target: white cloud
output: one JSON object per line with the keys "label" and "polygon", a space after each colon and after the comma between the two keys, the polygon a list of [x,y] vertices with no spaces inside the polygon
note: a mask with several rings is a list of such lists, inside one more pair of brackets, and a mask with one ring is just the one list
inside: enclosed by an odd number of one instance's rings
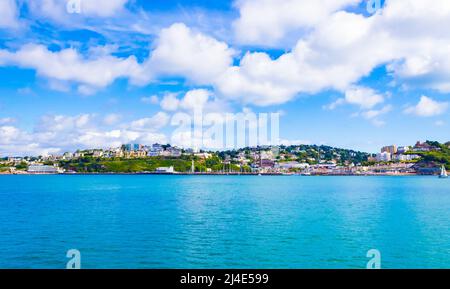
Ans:
{"label": "white cloud", "polygon": [[362,112],[361,115],[365,118],[370,120],[382,115],[390,112],[391,110],[392,112],[392,107],[391,105],[387,105],[382,108],[378,110],[370,110]]}
{"label": "white cloud", "polygon": [[16,120],[13,118],[7,117],[5,118],[0,118],[0,125],[10,124],[15,122]]}
{"label": "white cloud", "polygon": [[209,84],[222,73],[232,64],[233,60],[234,51],[228,47],[228,45],[213,38],[192,30],[185,25],[180,23],[176,23],[167,28],[162,30],[157,41],[156,46],[147,65],[155,73],[159,75],[182,76],[198,84]]}
{"label": "white cloud", "polygon": [[[91,18],[96,17],[102,18],[115,17],[126,11],[125,5],[130,1],[128,0],[71,0],[73,2],[57,0],[42,0],[38,1],[30,0],[26,0],[30,10],[34,14],[43,18],[49,18],[56,22],[65,23],[68,21],[70,14],[67,8],[69,3],[70,4],[74,3],[72,7],[78,8],[78,2],[80,5],[80,14],[76,13],[72,16]],[[74,20],[72,17],[70,20]]]}
{"label": "white cloud", "polygon": [[320,23],[327,20],[332,13],[344,7],[358,3],[361,0],[285,0],[281,1],[277,0],[238,0],[236,5],[240,12],[240,16],[233,24],[236,36],[239,42],[247,44],[273,45],[279,43],[288,35],[293,32],[314,27]]}
{"label": "white cloud", "polygon": [[446,112],[449,106],[449,102],[439,102],[432,99],[426,96],[422,96],[418,104],[415,106],[408,107],[404,112],[408,114],[413,114],[417,116],[424,117],[429,117],[441,115]]}
{"label": "white cloud", "polygon": [[0,144],[4,145],[9,143],[20,136],[21,132],[16,128],[12,126],[1,126],[0,129]]}
{"label": "white cloud", "polygon": [[350,104],[359,105],[363,109],[370,109],[379,104],[384,102],[384,96],[377,93],[372,89],[364,87],[353,87],[345,92],[345,102]]}
{"label": "white cloud", "polygon": [[141,98],[141,102],[145,103],[146,104],[157,104],[159,103],[159,99],[157,95],[153,95],[148,97],[143,97]]}
{"label": "white cloud", "polygon": [[196,109],[200,110],[204,109],[206,104],[207,104],[209,99],[212,95],[212,92],[208,90],[204,89],[196,89],[187,92],[184,97],[180,103],[181,108],[188,110],[196,110]]}
{"label": "white cloud", "polygon": [[125,10],[125,6],[130,0],[103,0],[87,1],[81,0],[81,13],[88,16],[101,17],[112,17],[117,15]]}
{"label": "white cloud", "polygon": [[370,110],[362,112],[361,111],[361,116],[366,119],[370,121],[373,125],[377,127],[381,127],[385,125],[387,123],[383,120],[379,119],[379,117],[388,113],[392,111],[392,107],[391,105],[387,105],[378,110],[374,109]]}
{"label": "white cloud", "polygon": [[[216,95],[223,99],[264,106],[286,103],[300,94],[313,94],[326,90],[348,91],[357,86],[362,77],[367,76],[377,67],[386,65],[391,75],[402,84],[435,89],[444,92],[450,92],[450,35],[445,28],[450,25],[450,2],[443,0],[428,1],[422,0],[388,0],[380,13],[370,17],[342,10],[345,6],[360,2],[355,0],[321,1],[289,0],[282,3],[271,0],[258,1],[252,0],[242,0],[236,3],[242,14],[235,24],[243,34],[255,35],[256,40],[266,33],[268,40],[276,40],[288,36],[293,39],[291,32],[299,32],[296,45],[289,51],[275,58],[264,52],[247,52],[240,60],[239,65],[232,65],[236,52],[225,43],[180,23],[175,23],[160,32],[149,56],[142,64],[138,63],[135,57],[122,58],[111,55],[110,47],[101,53],[90,51],[91,55],[83,55],[74,49],[52,51],[41,45],[26,45],[15,52],[0,49],[0,66],[11,65],[35,69],[40,76],[48,79],[50,83],[66,88],[75,83],[80,93],[91,94],[109,85],[119,78],[128,78],[131,84],[148,84],[151,80],[175,77],[181,77],[196,85],[207,85],[213,87]],[[368,99],[352,99],[346,95],[345,102],[355,103],[366,109],[370,109],[380,102],[383,96],[375,95]],[[56,1],[46,0],[42,5],[53,5]],[[127,1],[122,1],[111,5],[118,7]],[[345,101],[341,100],[330,108]]]}
{"label": "white cloud", "polygon": [[19,25],[18,14],[18,8],[16,4],[15,0],[4,0],[0,1],[0,28],[18,28],[20,24]]}
{"label": "white cloud", "polygon": [[109,125],[113,125],[117,123],[121,120],[122,116],[120,114],[116,114],[112,113],[113,114],[108,114],[108,115],[104,117],[103,122],[104,124]]}
{"label": "white cloud", "polygon": [[6,50],[0,50],[0,65],[4,66],[9,65],[14,65],[25,68],[31,68],[36,70],[38,75],[49,79],[63,85],[67,82],[73,82],[79,85],[79,92],[86,94],[90,94],[96,89],[103,88],[111,84],[118,78],[125,78],[140,79],[143,73],[140,66],[137,62],[135,57],[131,56],[127,58],[120,58],[108,55],[101,56],[93,58],[81,56],[75,49],[70,48],[54,52],[41,45],[29,44],[24,46],[15,52],[10,52]]}
{"label": "white cloud", "polygon": [[134,130],[156,131],[167,125],[169,122],[170,116],[163,112],[159,112],[150,118],[145,118],[134,121],[130,124],[130,128]]}
{"label": "white cloud", "polygon": [[[74,151],[77,149],[117,147],[124,143],[135,142],[148,144],[156,142],[164,143],[168,140],[164,133],[158,131],[169,123],[169,116],[162,112],[160,112],[151,117],[139,119],[128,123],[118,123],[117,116],[109,115],[100,118],[96,115],[90,114],[84,114],[72,116],[60,115],[48,115],[42,117],[33,130],[27,131],[8,124],[0,126],[0,156],[25,155],[43,155],[59,153],[67,151]],[[113,119],[115,124],[108,122]],[[108,128],[114,125],[113,129]]]}
{"label": "white cloud", "polygon": [[178,94],[171,93],[167,93],[163,98],[160,103],[162,109],[168,111],[175,111],[178,109],[180,101],[178,100],[177,95]]}
{"label": "white cloud", "polygon": [[384,102],[385,97],[377,92],[370,88],[358,86],[350,87],[345,93],[345,98],[340,98],[334,102],[324,107],[326,109],[332,110],[341,105],[346,104],[358,105],[362,109],[370,109],[374,107],[379,104]]}
{"label": "white cloud", "polygon": [[[251,52],[246,54],[239,65],[230,68],[216,80],[215,87],[228,98],[261,105],[269,105],[285,103],[301,93],[315,93],[329,89],[344,91],[357,84],[362,77],[367,76],[377,67],[386,64],[393,77],[400,83],[434,89],[444,92],[450,92],[450,61],[447,57],[450,53],[450,35],[444,27],[450,26],[450,2],[443,0],[432,1],[418,0],[388,0],[381,11],[374,16],[368,17],[350,12],[338,11],[313,24],[297,43],[293,49],[273,60],[267,53]],[[252,5],[253,13],[259,14],[258,9],[265,10],[264,1],[260,6]],[[265,17],[260,17],[261,22],[265,21]]]}
{"label": "white cloud", "polygon": [[445,125],[445,122],[441,120],[439,120],[434,123],[435,125],[436,126],[440,127]]}
{"label": "white cloud", "polygon": [[218,112],[222,113],[230,111],[229,103],[226,100],[218,98],[211,90],[203,89],[193,89],[186,92],[182,97],[178,97],[179,93],[168,93],[164,95],[160,103],[161,108],[166,111],[172,111],[170,112],[181,111],[191,113],[197,110],[203,113],[211,113]]}

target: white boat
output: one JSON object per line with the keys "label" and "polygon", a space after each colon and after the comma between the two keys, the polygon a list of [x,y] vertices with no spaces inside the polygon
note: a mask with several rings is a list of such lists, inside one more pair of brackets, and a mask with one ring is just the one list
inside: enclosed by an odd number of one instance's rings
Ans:
{"label": "white boat", "polygon": [[448,176],[447,172],[444,165],[443,167],[442,165],[441,172],[439,178],[448,178]]}

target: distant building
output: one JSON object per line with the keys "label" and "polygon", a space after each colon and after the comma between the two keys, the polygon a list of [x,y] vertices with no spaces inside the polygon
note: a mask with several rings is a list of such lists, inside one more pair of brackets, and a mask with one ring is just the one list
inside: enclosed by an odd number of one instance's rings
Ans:
{"label": "distant building", "polygon": [[293,162],[285,162],[283,163],[279,163],[278,167],[281,169],[289,170],[292,169],[305,169],[309,168],[309,164],[305,163]]}
{"label": "distant building", "polygon": [[186,148],[188,149],[184,149],[184,153],[188,155],[191,155],[195,153],[193,149],[191,148]]}
{"label": "distant building", "polygon": [[178,148],[174,147],[171,147],[166,150],[169,152],[169,156],[172,157],[181,157],[182,153],[182,150]]}
{"label": "distant building", "polygon": [[376,160],[379,162],[388,162],[392,160],[392,157],[391,153],[387,152],[383,152],[378,154],[377,155]]}
{"label": "distant building", "polygon": [[44,165],[30,165],[28,168],[28,173],[35,174],[54,174],[59,173],[59,171],[57,167]]}
{"label": "distant building", "polygon": [[263,168],[274,168],[275,166],[275,162],[271,160],[266,159],[262,159],[260,162],[260,167]]}
{"label": "distant building", "polygon": [[104,152],[101,150],[95,150],[93,153],[93,157],[97,158],[102,157],[104,156]]}
{"label": "distant building", "polygon": [[398,146],[397,153],[399,154],[403,154],[411,150],[412,149],[408,146],[400,146],[399,148]]}
{"label": "distant building", "polygon": [[393,145],[384,147],[381,149],[381,153],[390,153],[392,155],[396,154],[398,150],[397,151],[397,147],[396,145]]}
{"label": "distant building", "polygon": [[393,155],[393,159],[399,161],[412,161],[421,157],[417,155],[411,155],[399,154],[394,156]]}
{"label": "distant building", "polygon": [[77,159],[82,158],[84,157],[84,153],[82,152],[77,151],[77,153],[76,151],[73,155],[73,157]]}
{"label": "distant building", "polygon": [[158,173],[161,173],[170,174],[175,172],[173,166],[169,167],[160,167],[156,169],[157,174]]}
{"label": "distant building", "polygon": [[141,149],[143,147],[139,144],[125,144],[124,146],[124,150],[128,152],[135,151],[137,151]]}
{"label": "distant building", "polygon": [[63,154],[62,159],[65,160],[71,160],[73,158],[73,154],[69,152],[67,152]]}
{"label": "distant building", "polygon": [[427,152],[433,150],[433,147],[427,143],[426,142],[422,143],[419,140],[414,147],[414,150],[417,151]]}
{"label": "distant building", "polygon": [[196,153],[193,155],[201,159],[208,159],[212,157],[212,154],[204,152],[205,153]]}
{"label": "distant building", "polygon": [[153,144],[149,149],[147,153],[147,156],[151,157],[155,157],[163,155],[164,149],[162,145],[158,144]]}

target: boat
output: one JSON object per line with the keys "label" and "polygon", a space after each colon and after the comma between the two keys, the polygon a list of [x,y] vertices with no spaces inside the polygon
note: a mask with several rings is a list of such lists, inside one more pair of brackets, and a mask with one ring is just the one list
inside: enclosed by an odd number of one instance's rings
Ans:
{"label": "boat", "polygon": [[447,172],[444,165],[443,167],[442,165],[440,176],[439,174],[439,178],[448,178],[448,176]]}

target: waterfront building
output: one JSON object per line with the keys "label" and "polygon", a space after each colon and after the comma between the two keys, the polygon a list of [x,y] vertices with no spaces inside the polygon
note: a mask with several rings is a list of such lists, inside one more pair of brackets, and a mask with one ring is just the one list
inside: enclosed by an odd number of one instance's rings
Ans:
{"label": "waterfront building", "polygon": [[182,150],[178,148],[174,147],[170,147],[169,149],[168,147],[169,156],[172,157],[181,157],[182,153]]}
{"label": "waterfront building", "polygon": [[381,149],[381,153],[390,153],[392,155],[397,154],[397,147],[396,145],[392,145],[390,146],[386,146]]}
{"label": "waterfront building", "polygon": [[294,169],[301,169],[303,170],[309,168],[310,165],[306,163],[292,162],[286,162],[282,163],[279,163],[278,166],[281,169],[287,170]]}
{"label": "waterfront building", "polygon": [[202,153],[197,153],[193,155],[201,159],[208,159],[212,157],[212,154],[204,152]]}
{"label": "waterfront building", "polygon": [[164,150],[163,146],[159,144],[153,144],[149,149],[147,153],[147,156],[151,157],[155,157],[160,156],[163,154]]}
{"label": "waterfront building", "polygon": [[78,151],[74,153],[73,157],[76,158],[81,158],[85,156],[84,152],[83,152]]}
{"label": "waterfront building", "polygon": [[417,155],[411,155],[399,154],[394,156],[393,155],[393,160],[402,161],[412,161],[421,157]]}
{"label": "waterfront building", "polygon": [[103,150],[95,150],[93,153],[93,157],[95,158],[99,158],[104,156],[104,154]]}
{"label": "waterfront building", "polygon": [[399,154],[403,154],[411,150],[412,149],[408,146],[402,146],[398,147],[397,153]]}
{"label": "waterfront building", "polygon": [[426,142],[422,143],[419,141],[415,144],[414,149],[415,151],[428,152],[433,150],[433,147],[427,143]]}
{"label": "waterfront building", "polygon": [[123,146],[123,150],[124,150],[128,152],[141,150],[142,146],[139,144],[126,144]]}
{"label": "waterfront building", "polygon": [[175,172],[173,166],[169,167],[160,167],[156,169],[156,172],[159,173],[171,174]]}
{"label": "waterfront building", "polygon": [[377,155],[376,160],[379,162],[388,162],[392,160],[392,157],[391,153],[387,152],[383,152],[378,154]]}
{"label": "waterfront building", "polygon": [[28,173],[35,174],[54,174],[59,173],[59,169],[58,168],[54,166],[42,165],[30,165],[28,168]]}
{"label": "waterfront building", "polygon": [[271,160],[267,159],[262,159],[260,162],[260,167],[263,168],[274,168],[275,166],[275,162]]}
{"label": "waterfront building", "polygon": [[73,154],[69,152],[65,152],[62,157],[63,160],[71,160],[73,158]]}

